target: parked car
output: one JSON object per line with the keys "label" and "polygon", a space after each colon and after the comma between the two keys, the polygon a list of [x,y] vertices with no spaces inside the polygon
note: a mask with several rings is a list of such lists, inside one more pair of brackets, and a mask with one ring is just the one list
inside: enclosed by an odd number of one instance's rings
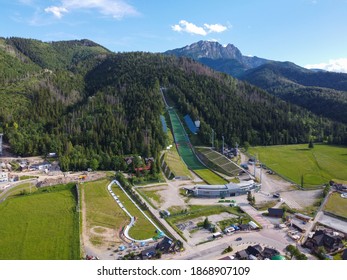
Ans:
{"label": "parked car", "polygon": [[241,241],[242,239],[242,237],[238,237],[238,239],[237,237],[235,241]]}

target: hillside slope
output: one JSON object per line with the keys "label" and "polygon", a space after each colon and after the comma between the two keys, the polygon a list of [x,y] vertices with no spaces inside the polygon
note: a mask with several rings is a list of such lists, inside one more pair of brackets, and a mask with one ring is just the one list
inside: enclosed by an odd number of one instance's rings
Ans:
{"label": "hillside slope", "polygon": [[255,57],[244,56],[238,48],[230,44],[223,46],[217,42],[200,41],[182,48],[167,51],[164,53],[181,57],[190,57],[218,71],[223,72],[255,85],[284,100],[308,109],[314,113],[347,124],[347,74],[338,73],[323,71],[316,71],[303,68],[290,62],[281,62]]}
{"label": "hillside slope", "polygon": [[104,48],[88,40],[47,43],[29,39],[11,38],[0,40],[0,57],[4,63],[0,63],[0,72],[5,74],[0,81],[0,131],[4,132],[4,138],[11,146],[13,153],[20,155],[36,155],[51,152],[58,153],[63,170],[96,169],[123,169],[124,163],[120,156],[130,154],[138,154],[142,156],[157,156],[166,143],[159,116],[164,113],[164,105],[158,87],[163,86],[167,88],[167,93],[181,114],[190,114],[192,118],[201,120],[200,139],[202,143],[209,144],[212,127],[216,132],[218,140],[223,133],[226,142],[231,144],[248,142],[257,145],[300,143],[307,141],[310,136],[320,141],[326,139],[337,144],[347,143],[346,126],[317,117],[307,111],[284,102],[249,84],[238,81],[227,75],[216,72],[191,59],[139,52],[135,53],[111,53]]}
{"label": "hillside slope", "polygon": [[274,62],[246,71],[240,78],[253,84],[282,99],[303,107],[319,115],[330,118],[337,121],[347,123],[347,74],[330,72],[314,71],[309,70],[288,62],[283,63],[279,62]]}

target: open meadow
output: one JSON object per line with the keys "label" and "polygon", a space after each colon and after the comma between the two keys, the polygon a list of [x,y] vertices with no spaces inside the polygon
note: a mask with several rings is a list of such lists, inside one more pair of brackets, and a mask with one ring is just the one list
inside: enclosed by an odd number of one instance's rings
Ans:
{"label": "open meadow", "polygon": [[315,144],[313,149],[309,149],[307,144],[301,144],[299,145],[285,145],[261,147],[253,147],[249,149],[248,153],[254,156],[268,167],[277,173],[299,185],[303,184],[304,187],[311,187],[321,185],[327,183],[332,179],[347,180],[347,147],[321,144]]}
{"label": "open meadow", "polygon": [[118,236],[118,232],[129,223],[130,219],[123,210],[119,207],[110,194],[107,189],[108,184],[110,183],[110,179],[101,179],[103,180],[94,181],[81,184],[82,201],[83,205],[82,205],[85,222],[83,226],[85,230],[85,237],[95,246],[107,246],[116,243],[122,243]]}
{"label": "open meadow", "polygon": [[39,190],[29,195],[21,195],[9,198],[0,204],[0,259],[7,260],[59,260],[80,259],[79,222],[79,214],[76,210],[77,200],[76,192],[74,184],[68,184],[51,187]]}
{"label": "open meadow", "polygon": [[326,205],[325,206],[324,210],[333,214],[344,218],[347,219],[347,199],[341,197],[341,194],[336,192],[331,194]]}
{"label": "open meadow", "polygon": [[186,165],[182,160],[177,151],[176,145],[174,143],[173,137],[171,131],[168,131],[168,134],[169,140],[172,145],[171,149],[167,150],[164,155],[164,160],[170,169],[173,174],[177,177],[191,177],[191,175]]}

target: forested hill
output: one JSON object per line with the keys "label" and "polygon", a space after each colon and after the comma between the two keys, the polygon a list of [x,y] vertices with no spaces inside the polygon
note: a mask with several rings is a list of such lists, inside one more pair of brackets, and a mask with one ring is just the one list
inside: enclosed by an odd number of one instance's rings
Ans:
{"label": "forested hill", "polygon": [[250,70],[246,71],[240,78],[262,88],[272,94],[292,103],[303,107],[319,115],[327,117],[337,121],[343,122],[347,125],[347,74],[322,71],[314,71],[303,68],[288,62],[272,62]]}
{"label": "forested hill", "polygon": [[217,42],[201,41],[182,48],[166,51],[165,54],[179,56],[190,57],[214,69],[231,75],[237,78],[248,82],[267,91],[267,92],[287,101],[307,109],[318,115],[332,119],[347,124],[347,74],[322,71],[316,71],[303,68],[290,62],[281,62],[255,57],[242,55],[241,51],[233,45],[223,46]]}
{"label": "forested hill", "polygon": [[35,155],[57,152],[64,170],[75,170],[89,167],[107,169],[119,169],[124,161],[119,156],[130,154],[157,157],[159,152],[166,144],[166,137],[163,133],[159,116],[165,113],[164,105],[159,90],[160,85],[167,88],[167,93],[181,114],[189,113],[193,118],[201,120],[200,139],[206,143],[210,141],[211,127],[220,135],[224,135],[226,142],[231,144],[248,142],[257,145],[296,143],[306,142],[311,137],[319,141],[325,139],[338,144],[347,143],[346,126],[320,118],[300,108],[286,103],[247,83],[238,81],[225,74],[218,73],[188,58],[179,58],[140,52],[115,54],[88,40],[47,43],[26,39],[12,38],[0,40],[0,76],[0,128],[4,133],[5,140],[9,142],[13,151],[19,155]]}

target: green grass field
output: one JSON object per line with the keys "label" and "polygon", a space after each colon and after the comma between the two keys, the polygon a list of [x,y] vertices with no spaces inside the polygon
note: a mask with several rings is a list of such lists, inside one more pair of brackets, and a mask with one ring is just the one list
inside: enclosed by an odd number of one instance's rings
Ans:
{"label": "green grass field", "polygon": [[45,188],[32,194],[9,198],[0,204],[0,259],[6,260],[59,260],[80,259],[79,222],[79,214],[76,210],[76,197],[74,194],[74,184],[58,186],[54,188]]}
{"label": "green grass field", "polygon": [[168,134],[170,143],[173,145],[171,149],[166,151],[164,156],[164,160],[170,169],[172,173],[176,176],[182,176],[191,177],[191,175],[186,165],[182,160],[178,153],[175,145],[174,142],[172,134],[170,130],[168,130]]}
{"label": "green grass field", "polygon": [[223,179],[219,176],[210,170],[208,169],[197,169],[199,170],[194,170],[195,173],[204,180],[207,184],[214,185],[223,185],[229,183]]}
{"label": "green grass field", "polygon": [[328,182],[332,179],[347,180],[347,147],[326,145],[322,144],[315,144],[314,149],[308,149],[308,144],[302,144],[298,145],[294,145],[259,147],[253,147],[248,150],[251,155],[256,155],[259,160],[271,169],[299,185],[301,185],[301,179],[303,176],[304,187],[310,187],[324,184]]}
{"label": "green grass field", "polygon": [[[156,236],[156,229],[148,220],[139,210],[129,199],[126,195],[119,187],[115,186],[112,187],[113,192],[117,195],[124,206],[129,212],[129,213],[137,219],[135,224],[129,231],[130,238],[131,237],[135,239],[142,240],[150,238]],[[130,220],[128,216],[128,224]],[[116,206],[119,208],[118,203]]]}
{"label": "green grass field", "polygon": [[342,198],[340,193],[333,193],[329,198],[324,210],[326,211],[342,217],[347,218],[347,200],[346,198]]}
{"label": "green grass field", "polygon": [[[86,209],[86,217],[87,225],[86,225],[89,230],[94,227],[99,226],[106,228],[112,229],[119,230],[124,226],[128,224],[130,219],[123,210],[119,207],[110,194],[107,189],[107,187],[111,180],[105,179],[96,181],[83,183],[80,188],[82,190],[84,198],[84,206]],[[102,239],[98,241],[102,243]]]}
{"label": "green grass field", "polygon": [[30,194],[28,193],[37,191],[37,187],[34,185],[30,183],[24,183],[12,188],[4,193],[0,193],[0,199],[7,198],[14,196],[16,196],[22,194]]}

